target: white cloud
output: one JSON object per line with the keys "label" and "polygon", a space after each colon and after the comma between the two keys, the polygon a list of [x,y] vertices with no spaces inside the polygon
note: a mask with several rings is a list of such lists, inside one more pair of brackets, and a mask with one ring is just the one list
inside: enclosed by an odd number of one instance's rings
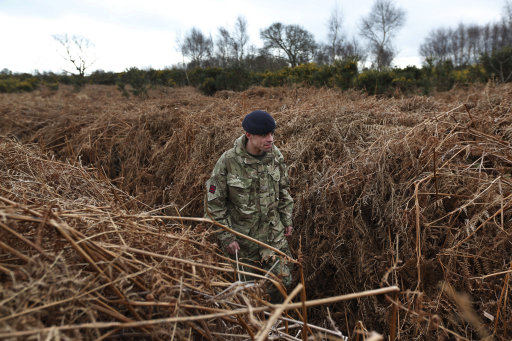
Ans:
{"label": "white cloud", "polygon": [[[175,47],[176,37],[183,36],[194,26],[215,38],[220,25],[232,31],[237,16],[244,16],[247,20],[250,43],[260,47],[259,31],[276,22],[300,25],[312,33],[317,41],[325,41],[327,20],[337,1],[344,20],[343,28],[349,39],[358,33],[357,24],[370,10],[374,0],[363,0],[347,2],[338,0],[190,0],[80,0],[55,1],[30,0],[20,1],[8,0],[0,2],[0,31],[9,33],[0,35],[0,46],[6,46],[0,56],[0,68],[6,67],[14,71],[30,72],[36,69],[59,71],[65,66],[65,62],[56,52],[56,44],[50,35],[59,33],[78,34],[86,37],[95,44],[97,60],[92,69],[120,71],[132,66],[160,68],[181,62],[181,58]],[[442,27],[455,27],[461,22],[482,24],[499,20],[505,0],[395,0],[398,6],[405,9],[407,18],[406,24],[396,37],[395,46],[399,52],[395,63],[399,65],[417,60],[419,46],[432,29]]]}

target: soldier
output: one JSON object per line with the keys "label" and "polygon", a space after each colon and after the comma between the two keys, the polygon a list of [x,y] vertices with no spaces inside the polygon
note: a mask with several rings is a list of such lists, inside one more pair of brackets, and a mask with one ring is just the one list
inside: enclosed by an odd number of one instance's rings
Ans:
{"label": "soldier", "polygon": [[[206,215],[238,232],[242,233],[276,248],[291,256],[286,237],[292,236],[292,220],[293,200],[289,192],[289,180],[284,159],[280,151],[273,143],[276,124],[272,116],[265,111],[257,110],[246,115],[242,123],[245,133],[236,140],[233,147],[227,151],[219,158],[209,179],[206,183],[207,194]],[[268,270],[279,260],[271,271],[282,279],[284,286],[289,287],[292,281],[290,266],[282,257],[276,257],[273,251],[225,231],[219,234],[220,247],[233,257],[237,252],[240,260]]]}

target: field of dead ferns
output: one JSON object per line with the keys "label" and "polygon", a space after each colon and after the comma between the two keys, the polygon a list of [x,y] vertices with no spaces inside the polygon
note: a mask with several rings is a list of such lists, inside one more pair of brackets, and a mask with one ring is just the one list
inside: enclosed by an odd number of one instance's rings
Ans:
{"label": "field of dead ferns", "polygon": [[[512,307],[509,296],[512,244],[512,88],[508,85],[487,84],[424,97],[378,98],[357,92],[309,88],[252,88],[242,93],[222,92],[207,98],[191,88],[151,90],[149,99],[123,98],[115,87],[87,86],[79,92],[62,86],[58,91],[41,90],[30,93],[0,95],[0,339],[135,339],[276,340],[331,339],[454,340],[511,339]],[[287,160],[295,204],[294,219],[295,234],[289,240],[299,267],[294,291],[283,294],[283,306],[268,303],[262,284],[280,285],[257,269],[258,281],[242,282],[236,265],[215,246],[215,234],[223,228],[203,219],[204,184],[219,156],[242,134],[241,121],[246,113],[258,109],[268,110],[277,119],[276,143]]]}

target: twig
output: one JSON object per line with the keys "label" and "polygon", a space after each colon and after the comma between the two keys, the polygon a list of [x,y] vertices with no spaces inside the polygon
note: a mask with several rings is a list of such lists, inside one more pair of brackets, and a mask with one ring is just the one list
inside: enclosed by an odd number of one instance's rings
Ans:
{"label": "twig", "polygon": [[[282,306],[287,310],[299,308],[303,305],[302,302],[283,305],[271,305],[267,306],[241,309],[219,313],[196,316],[180,317],[173,317],[124,323],[116,322],[105,322],[87,323],[71,325],[66,325],[54,327],[40,328],[29,330],[12,332],[0,333],[0,338],[18,337],[31,335],[41,333],[45,333],[54,328],[58,331],[80,329],[100,329],[118,327],[125,328],[149,326],[166,323],[175,323],[191,321],[208,320],[226,316],[233,316],[242,314],[246,314],[252,311],[257,312],[265,311],[274,308],[278,308]],[[394,286],[355,293],[328,298],[306,301],[306,307],[309,307],[365,297],[385,294],[399,291],[399,287]]]}
{"label": "twig", "polygon": [[[498,303],[498,308],[496,314],[494,326],[494,330],[493,335],[496,335],[497,328],[501,310],[506,310],[506,307],[508,294],[510,271],[512,271],[512,261],[510,264],[510,269],[508,273],[506,274]],[[503,304],[503,309],[502,308],[502,302]],[[506,325],[504,322],[505,327],[506,329]]]}
{"label": "twig", "polygon": [[[53,262],[54,258],[49,256],[40,246],[34,243],[23,236],[17,232],[13,230],[8,226],[0,221],[0,227],[4,229],[6,231],[17,237],[17,238],[21,240],[32,247],[36,250],[44,257],[49,260]],[[10,217],[12,216],[9,214],[5,214],[5,216]],[[40,221],[39,218],[38,221]]]}
{"label": "twig", "polygon": [[265,325],[256,335],[256,341],[264,341],[268,337],[268,333],[272,327],[274,323],[282,313],[285,309],[287,304],[291,303],[290,302],[301,290],[303,286],[300,282],[285,300],[281,306],[275,310],[268,320],[267,320]]}
{"label": "twig", "polygon": [[34,260],[15,249],[6,244],[1,241],[0,242],[0,248],[1,248],[14,255],[26,262],[29,263],[34,262]]}

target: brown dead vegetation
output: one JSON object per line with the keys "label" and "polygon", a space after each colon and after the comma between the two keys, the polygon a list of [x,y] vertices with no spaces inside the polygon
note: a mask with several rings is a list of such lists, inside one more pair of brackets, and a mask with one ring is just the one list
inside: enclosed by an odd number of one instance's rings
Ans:
{"label": "brown dead vegetation", "polygon": [[[339,332],[312,325],[298,312],[302,305],[311,306],[397,291],[396,287],[346,296],[340,295],[323,302],[307,301],[291,304],[291,300],[304,288],[301,283],[288,296],[274,275],[267,275],[265,271],[224,257],[214,245],[212,236],[220,229],[202,219],[189,219],[179,216],[157,216],[154,212],[129,209],[135,199],[116,188],[97,170],[48,159],[44,152],[2,137],[0,141],[0,237],[0,277],[2,285],[0,293],[0,339],[7,339],[143,339],[166,340],[202,339],[215,340],[247,338],[262,341],[266,335],[274,339],[297,339],[291,335],[303,332],[312,335],[331,335],[339,340]],[[283,305],[275,306],[268,303],[264,283],[277,286],[283,293]],[[251,272],[254,280],[241,282]]]}
{"label": "brown dead vegetation", "polygon": [[[164,275],[180,269],[183,279],[203,281],[211,274],[196,273],[179,262],[209,255],[208,264],[221,262],[207,237],[210,227],[191,228],[186,224],[167,225],[155,219],[134,218],[134,227],[116,229],[131,212],[202,217],[203,185],[218,158],[242,132],[239,124],[245,113],[255,109],[267,109],[277,120],[276,142],[288,162],[295,202],[293,247],[302,257],[308,298],[322,298],[395,285],[402,289],[398,295],[369,297],[309,309],[309,316],[319,325],[328,319],[347,335],[363,329],[379,331],[401,339],[482,339],[493,335],[495,339],[507,339],[512,318],[509,289],[511,242],[512,166],[511,87],[488,84],[484,87],[458,89],[431,97],[375,98],[356,92],[302,88],[282,89],[252,88],[245,92],[205,97],[190,89],[155,90],[146,101],[122,99],[113,87],[89,87],[77,95],[64,88],[53,94],[13,94],[0,96],[0,132],[23,143],[35,143],[59,160],[70,160],[76,173],[69,176],[46,165],[29,171],[34,180],[26,180],[12,164],[4,162],[1,169],[11,180],[11,187],[2,184],[1,196],[17,204],[4,203],[3,211],[15,210],[18,215],[49,217],[88,206],[66,224],[71,239],[61,253],[52,252],[52,262],[44,262],[43,252],[34,253],[33,247],[19,249],[23,255],[14,256],[3,249],[1,265],[11,272],[10,263],[28,256],[23,285],[32,289],[32,281],[52,266],[59,269],[52,280],[70,283],[60,289],[78,292],[95,277],[98,282],[101,272],[88,271],[80,280],[69,268],[76,267],[77,248],[72,247],[86,236],[102,235],[89,248],[109,273],[102,283],[111,283],[124,267],[132,267],[134,272],[152,268],[145,273],[118,281],[120,286],[136,286],[135,279],[148,290]],[[40,223],[19,219],[9,223],[31,232],[26,237],[47,252],[58,244],[46,244],[37,233]],[[119,250],[125,242],[133,249],[173,255],[174,262],[141,262],[142,255]],[[65,324],[80,323],[86,314],[101,313],[104,321],[105,311],[82,310],[66,316]],[[119,297],[99,301],[111,306],[116,299],[115,311],[132,320],[138,315],[119,305]],[[180,297],[176,282],[169,281],[165,301],[174,302]],[[35,182],[48,192],[39,198],[23,187]],[[200,334],[215,328],[189,324],[189,328],[178,329],[185,334],[192,327]],[[88,180],[82,168],[93,166],[99,180]],[[168,247],[177,240],[194,241],[193,247]],[[11,236],[3,242],[15,249],[20,238]],[[20,279],[4,277],[13,289]],[[152,237],[138,238],[141,230],[153,232]],[[162,223],[169,236],[162,238],[158,230]],[[84,295],[84,301],[76,300],[77,307],[93,299]],[[2,157],[15,147],[10,145],[2,150]],[[51,233],[64,237],[55,225]],[[226,286],[229,275],[217,280]],[[54,324],[39,320],[40,328]],[[229,273],[230,267],[224,263],[223,272]],[[135,333],[149,332],[137,327]],[[87,234],[77,226],[87,226]]]}

